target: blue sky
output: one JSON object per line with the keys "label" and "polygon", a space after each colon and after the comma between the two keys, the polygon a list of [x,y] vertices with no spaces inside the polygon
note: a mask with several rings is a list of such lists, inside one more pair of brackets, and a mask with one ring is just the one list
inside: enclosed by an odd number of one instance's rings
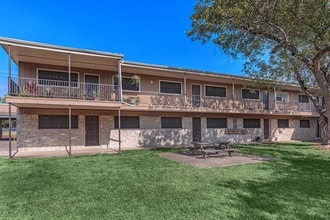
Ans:
{"label": "blue sky", "polygon": [[[186,35],[186,31],[190,29],[191,23],[189,19],[197,0],[139,0],[104,1],[98,0],[91,1],[61,0],[54,1],[36,0],[9,0],[1,2],[0,15],[0,36],[70,47],[97,50],[124,54],[124,60],[177,67],[231,74],[242,75],[243,60],[237,60],[225,55],[221,49],[211,43],[204,45],[197,41],[192,41]],[[7,58],[1,47],[0,56],[0,95],[6,94]]]}

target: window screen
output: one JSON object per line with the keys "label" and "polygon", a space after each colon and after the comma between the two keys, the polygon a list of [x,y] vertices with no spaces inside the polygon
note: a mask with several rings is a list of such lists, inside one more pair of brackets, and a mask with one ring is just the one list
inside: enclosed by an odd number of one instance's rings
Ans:
{"label": "window screen", "polygon": [[161,128],[182,128],[182,118],[180,117],[162,117],[161,120]]}
{"label": "window screen", "polygon": [[310,126],[310,120],[300,120],[300,128],[309,128]]}
{"label": "window screen", "polygon": [[[139,117],[137,116],[122,116],[121,119],[121,128],[132,129],[138,129],[140,127],[139,122]],[[119,127],[119,121],[118,116],[115,116],[115,128],[118,129]]]}
{"label": "window screen", "polygon": [[207,118],[207,128],[227,128],[227,119],[225,118]]}
{"label": "window screen", "polygon": [[299,97],[299,103],[309,103],[309,99],[307,95],[299,94],[298,99]]}
{"label": "window screen", "polygon": [[[39,115],[38,118],[38,125],[39,129],[69,129],[69,116],[67,115]],[[78,116],[76,115],[72,115],[71,118],[71,128],[73,129],[77,129],[78,127]]]}
{"label": "window screen", "polygon": [[289,120],[287,119],[278,119],[278,128],[289,128]]}
{"label": "window screen", "polygon": [[246,128],[260,128],[260,119],[243,119],[243,127]]}
{"label": "window screen", "polygon": [[132,78],[127,77],[123,77],[122,80],[122,89],[125,90],[139,91],[139,84],[134,84],[133,80],[132,79]]}
{"label": "window screen", "polygon": [[[38,73],[38,84],[41,85],[61,86],[69,86],[69,76],[68,72],[61,72],[49,70],[40,70],[39,68]],[[78,77],[78,73],[72,73],[71,71],[71,86],[76,87],[77,87]]]}
{"label": "window screen", "polygon": [[226,97],[226,87],[221,87],[209,86],[205,86],[205,94],[206,96],[221,97]]}
{"label": "window screen", "polygon": [[242,89],[242,99],[254,99],[258,100],[259,98],[259,91],[244,89]]}
{"label": "window screen", "polygon": [[174,82],[170,82],[160,81],[160,93],[164,93],[177,94],[181,94],[181,83]]}

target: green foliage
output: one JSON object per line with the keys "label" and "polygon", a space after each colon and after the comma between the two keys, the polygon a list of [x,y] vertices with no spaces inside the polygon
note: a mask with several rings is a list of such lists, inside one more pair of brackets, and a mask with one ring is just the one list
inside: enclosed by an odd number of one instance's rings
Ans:
{"label": "green foliage", "polygon": [[298,68],[302,77],[306,84],[314,86],[319,86],[320,82],[316,83],[315,72],[313,69],[313,61],[319,53],[320,71],[329,79],[329,55],[330,47],[329,43],[330,35],[330,5],[328,0],[315,0],[311,1],[297,0],[279,0],[275,1],[251,0],[234,1],[230,0],[200,0],[195,7],[195,13],[191,16],[192,24],[192,30],[188,32],[188,36],[195,40],[200,40],[204,43],[211,41],[221,47],[226,53],[236,57],[243,55],[249,59],[245,66],[245,72],[254,78],[274,80],[281,82],[297,82],[296,72]]}
{"label": "green foliage", "polygon": [[148,150],[124,152],[117,155],[106,155],[75,157],[9,160],[0,157],[0,211],[2,219],[327,219],[330,215],[330,192],[329,179],[330,153],[315,150],[307,143],[275,144],[240,146],[239,149],[243,152],[274,157],[276,161],[262,163],[241,165],[224,168],[201,169],[156,156],[161,150]]}
{"label": "green foliage", "polygon": [[[2,120],[1,127],[4,128],[9,128],[9,120]],[[16,128],[16,120],[12,120],[12,128]]]}

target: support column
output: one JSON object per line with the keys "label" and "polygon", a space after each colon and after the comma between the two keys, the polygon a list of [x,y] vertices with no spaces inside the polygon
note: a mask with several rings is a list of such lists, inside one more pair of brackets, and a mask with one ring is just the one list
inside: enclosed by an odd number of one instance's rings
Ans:
{"label": "support column", "polygon": [[[68,144],[69,142],[68,146],[69,145],[68,155],[71,156],[71,151],[72,153],[71,148],[72,147],[71,144],[72,144],[71,141],[72,137],[71,139],[71,131],[72,133],[71,128],[72,128],[71,121],[71,114],[72,116],[71,109],[71,105],[69,105],[68,113],[69,115],[68,119],[69,121],[69,137]],[[69,99],[71,99],[71,54],[68,54],[68,76],[69,86],[68,90],[69,94],[68,95]]]}
{"label": "support column", "polygon": [[122,73],[121,66],[123,61],[121,60],[122,59],[118,60],[118,82],[120,98],[119,98],[122,103],[123,101],[123,99],[122,94],[123,96],[122,87]]}
{"label": "support column", "polygon": [[188,104],[187,103],[187,90],[186,79],[186,75],[184,78],[184,105]]}
{"label": "support column", "polygon": [[276,97],[276,89],[274,86],[274,110],[276,111],[277,110]]}
{"label": "support column", "polygon": [[[8,141],[9,147],[8,145],[9,151],[9,158],[12,158],[12,138],[11,131],[12,127],[11,116],[11,103],[9,103],[8,108],[9,118],[8,122],[9,120],[9,143]],[[8,93],[10,93],[11,89],[11,45],[8,45]]]}
{"label": "support column", "polygon": [[71,141],[72,137],[71,139],[72,132],[71,134],[72,131],[71,130],[72,125],[71,122],[72,114],[71,109],[71,105],[69,105],[69,113],[68,111],[69,115],[68,119],[69,121],[69,144],[68,155],[71,156],[71,151],[72,153],[71,149],[71,145],[72,145]]}
{"label": "support column", "polygon": [[119,146],[119,150],[117,151],[121,152],[121,110],[119,107],[118,112],[118,132]]}

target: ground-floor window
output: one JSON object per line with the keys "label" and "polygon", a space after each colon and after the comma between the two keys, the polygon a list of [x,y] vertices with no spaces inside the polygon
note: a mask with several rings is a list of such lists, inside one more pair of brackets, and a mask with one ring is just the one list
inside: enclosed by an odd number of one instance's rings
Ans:
{"label": "ground-floor window", "polygon": [[[39,115],[38,118],[38,125],[39,129],[69,129],[69,116],[67,115]],[[78,115],[72,115],[71,118],[71,128],[74,129],[78,129]]]}
{"label": "ground-floor window", "polygon": [[227,118],[207,118],[207,128],[227,128]]}
{"label": "ground-floor window", "polygon": [[260,119],[243,119],[243,128],[258,128],[262,127],[260,125]]}
{"label": "ground-floor window", "polygon": [[180,117],[162,117],[161,120],[161,128],[182,128],[182,118]]}
{"label": "ground-floor window", "polygon": [[289,128],[289,120],[287,119],[278,119],[278,128]]}
{"label": "ground-floor window", "polygon": [[[138,129],[140,128],[139,117],[137,116],[121,116],[121,128],[128,129]],[[118,129],[119,127],[119,120],[118,116],[115,116],[115,128]]]}
{"label": "ground-floor window", "polygon": [[310,128],[310,120],[300,120],[300,128]]}

